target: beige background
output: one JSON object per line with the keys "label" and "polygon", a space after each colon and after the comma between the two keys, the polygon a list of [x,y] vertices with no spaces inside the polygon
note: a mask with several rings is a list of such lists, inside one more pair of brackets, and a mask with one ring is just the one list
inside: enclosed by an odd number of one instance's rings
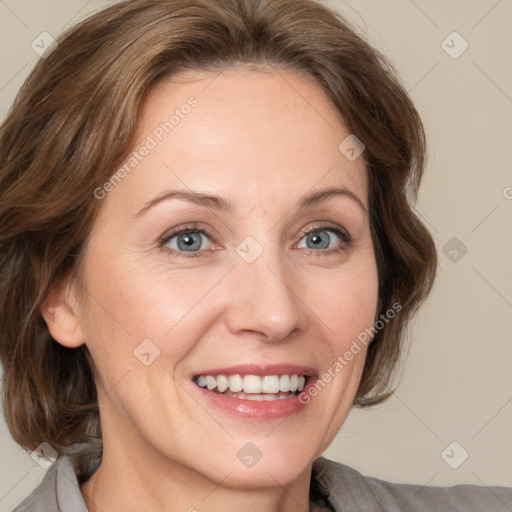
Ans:
{"label": "beige background", "polygon": [[[430,141],[431,157],[417,209],[433,233],[440,255],[440,268],[436,287],[412,329],[412,341],[396,396],[383,405],[367,411],[354,411],[326,455],[364,472],[387,480],[434,485],[465,483],[512,486],[512,388],[511,384],[512,332],[512,68],[509,60],[512,48],[512,3],[508,0],[450,0],[362,0],[347,2],[332,0],[326,2],[346,15],[373,44],[391,58],[423,116]],[[66,27],[109,2],[97,0],[0,0],[0,118],[4,117],[20,85],[38,58],[30,43],[44,30],[56,36]],[[0,422],[0,511],[8,511],[36,486],[45,473],[11,440],[4,424]],[[441,44],[455,30],[469,43],[469,48],[457,58],[450,57]],[[454,440],[459,444],[444,457],[454,466],[467,450],[469,457],[456,469],[452,469],[441,455]],[[453,53],[461,50],[463,41],[451,35],[443,46]],[[460,259],[462,243],[468,250]]]}

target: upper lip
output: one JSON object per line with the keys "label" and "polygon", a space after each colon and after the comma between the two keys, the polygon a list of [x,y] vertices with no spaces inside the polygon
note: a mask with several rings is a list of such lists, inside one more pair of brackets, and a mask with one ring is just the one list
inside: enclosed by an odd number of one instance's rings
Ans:
{"label": "upper lip", "polygon": [[213,376],[222,375],[256,375],[260,376],[273,375],[294,375],[292,374],[302,375],[310,377],[316,375],[316,371],[310,367],[302,366],[291,364],[277,364],[269,365],[246,364],[242,365],[236,365],[228,367],[208,369],[193,373],[193,378],[201,375],[205,376],[209,375]]}

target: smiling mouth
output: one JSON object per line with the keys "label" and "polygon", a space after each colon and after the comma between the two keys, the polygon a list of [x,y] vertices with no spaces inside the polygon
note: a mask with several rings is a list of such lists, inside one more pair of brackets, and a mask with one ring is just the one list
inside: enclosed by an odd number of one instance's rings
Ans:
{"label": "smiling mouth", "polygon": [[270,401],[293,398],[299,394],[307,384],[309,377],[305,375],[294,374],[253,375],[243,375],[237,374],[227,375],[222,374],[218,375],[198,375],[192,380],[200,387],[214,393],[244,400],[263,401]]}

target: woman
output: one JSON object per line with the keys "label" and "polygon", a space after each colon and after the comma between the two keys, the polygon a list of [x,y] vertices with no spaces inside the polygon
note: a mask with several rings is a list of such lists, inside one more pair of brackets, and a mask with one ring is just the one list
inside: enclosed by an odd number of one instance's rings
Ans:
{"label": "woman", "polygon": [[0,131],[0,188],[1,356],[4,369],[4,413],[14,439],[26,449],[55,450],[58,459],[38,488],[16,510],[124,511],[315,510],[489,510],[512,506],[511,489],[462,486],[446,489],[394,484],[367,477],[321,457],[353,406],[369,406],[385,401],[408,321],[431,290],[437,259],[432,238],[412,210],[424,166],[424,132],[417,112],[384,58],[352,32],[342,18],[309,0],[136,0],[119,3],[83,22],[64,35],[30,75]]}

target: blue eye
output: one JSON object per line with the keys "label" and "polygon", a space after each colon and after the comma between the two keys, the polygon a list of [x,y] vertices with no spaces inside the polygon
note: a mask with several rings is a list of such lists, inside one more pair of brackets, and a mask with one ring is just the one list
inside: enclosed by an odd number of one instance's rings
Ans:
{"label": "blue eye", "polygon": [[[327,249],[335,249],[339,242],[343,241],[348,242],[348,238],[346,234],[338,228],[330,227],[328,229],[320,227],[310,231],[300,240],[299,247],[301,248],[326,250]],[[305,246],[303,242],[303,241],[305,241]]]}
{"label": "blue eye", "polygon": [[[213,236],[206,228],[189,225],[175,230],[161,239],[159,245],[167,250],[169,254],[178,257],[199,257],[207,255],[209,249],[211,249],[213,244]],[[346,250],[351,244],[352,240],[348,232],[339,227],[331,225],[321,225],[309,230],[304,231],[298,236],[301,236],[298,248],[311,250],[311,254],[328,256]]]}
{"label": "blue eye", "polygon": [[203,242],[210,238],[205,229],[189,228],[184,228],[174,232],[162,241],[161,245],[166,247],[172,251],[170,252],[175,252],[190,253],[183,256],[199,256],[201,251],[204,251]]}

